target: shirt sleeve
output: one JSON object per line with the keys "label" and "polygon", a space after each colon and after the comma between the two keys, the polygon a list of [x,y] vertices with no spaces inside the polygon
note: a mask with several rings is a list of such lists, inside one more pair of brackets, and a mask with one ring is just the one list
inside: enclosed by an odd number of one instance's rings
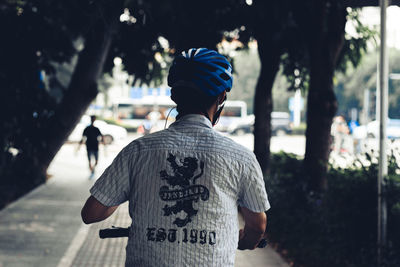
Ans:
{"label": "shirt sleeve", "polygon": [[97,130],[97,136],[102,136],[102,134],[100,130],[98,129],[100,128],[96,128]]}
{"label": "shirt sleeve", "polygon": [[82,136],[83,136],[87,137],[87,133],[88,129],[87,131],[88,128],[86,127],[83,132]]}
{"label": "shirt sleeve", "polygon": [[270,209],[270,206],[261,169],[254,156],[250,165],[251,166],[245,166],[244,175],[242,176],[241,189],[239,196],[238,202],[239,206],[244,207],[254,212],[264,212]]}
{"label": "shirt sleeve", "polygon": [[104,172],[98,179],[90,190],[91,195],[95,197],[98,201],[104,205],[109,207],[118,205],[128,200],[129,198],[131,188],[130,183],[130,160],[131,156],[129,150],[125,147],[117,156],[112,163]]}

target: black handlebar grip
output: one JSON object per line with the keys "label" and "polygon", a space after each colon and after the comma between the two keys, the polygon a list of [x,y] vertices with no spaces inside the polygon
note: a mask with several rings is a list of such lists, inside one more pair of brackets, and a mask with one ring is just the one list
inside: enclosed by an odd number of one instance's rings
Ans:
{"label": "black handlebar grip", "polygon": [[257,248],[262,248],[266,247],[268,243],[266,239],[262,239],[257,246]]}
{"label": "black handlebar grip", "polygon": [[101,229],[99,232],[99,237],[103,239],[106,238],[113,238],[128,237],[129,235],[129,228],[109,228],[105,229]]}

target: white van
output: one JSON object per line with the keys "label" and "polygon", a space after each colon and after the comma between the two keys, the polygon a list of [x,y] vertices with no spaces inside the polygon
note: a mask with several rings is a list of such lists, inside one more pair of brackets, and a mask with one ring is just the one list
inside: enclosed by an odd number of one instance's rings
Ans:
{"label": "white van", "polygon": [[240,101],[226,100],[225,105],[218,122],[215,127],[216,130],[223,132],[231,132],[237,125],[241,124],[246,120],[247,114],[247,105],[244,101]]}
{"label": "white van", "polygon": [[157,96],[149,95],[139,99],[121,99],[113,104],[113,109],[114,119],[120,124],[128,127],[137,128],[145,123],[152,118],[148,117],[156,112],[160,114],[159,120],[164,120],[166,116],[165,114],[172,108],[177,105],[171,100],[169,96]]}

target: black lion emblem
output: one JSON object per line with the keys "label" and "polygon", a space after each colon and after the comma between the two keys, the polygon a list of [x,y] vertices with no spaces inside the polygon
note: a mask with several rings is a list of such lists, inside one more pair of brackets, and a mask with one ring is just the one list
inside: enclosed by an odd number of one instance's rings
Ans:
{"label": "black lion emblem", "polygon": [[[160,189],[159,194],[162,200],[176,203],[173,206],[165,205],[163,209],[164,213],[164,216],[169,216],[172,214],[176,214],[182,211],[186,213],[186,217],[184,219],[176,218],[173,223],[179,227],[182,227],[193,220],[190,219],[197,214],[198,210],[194,209],[193,202],[198,202],[199,199],[206,201],[209,197],[209,190],[203,185],[196,184],[196,180],[202,176],[204,172],[204,162],[201,161],[198,167],[198,159],[191,157],[187,157],[180,161],[181,165],[178,164],[175,156],[170,153],[167,159],[173,171],[173,175],[168,174],[166,170],[160,171],[160,176],[162,180],[166,180],[169,186],[162,186]],[[201,168],[199,172],[196,176],[195,174],[199,167]]]}

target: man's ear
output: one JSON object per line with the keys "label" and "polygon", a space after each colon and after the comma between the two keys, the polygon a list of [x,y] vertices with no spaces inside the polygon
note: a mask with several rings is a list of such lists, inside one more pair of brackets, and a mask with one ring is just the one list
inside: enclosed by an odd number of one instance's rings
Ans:
{"label": "man's ear", "polygon": [[218,99],[218,103],[219,105],[223,103],[226,99],[226,91],[223,91],[223,92],[219,94]]}

